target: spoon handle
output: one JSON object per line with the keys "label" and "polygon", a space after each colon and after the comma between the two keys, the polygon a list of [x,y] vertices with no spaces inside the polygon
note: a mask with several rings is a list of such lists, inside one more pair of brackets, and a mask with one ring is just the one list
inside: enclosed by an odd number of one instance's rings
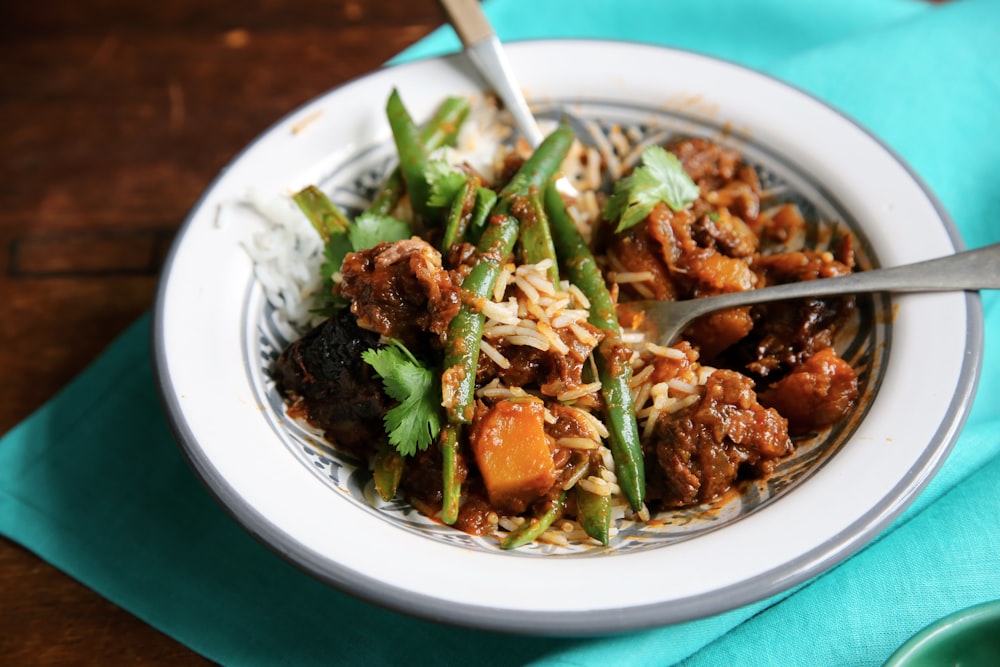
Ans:
{"label": "spoon handle", "polygon": [[543,136],[514,77],[504,51],[478,0],[438,0],[474,65],[513,116],[516,124],[533,148],[542,142]]}

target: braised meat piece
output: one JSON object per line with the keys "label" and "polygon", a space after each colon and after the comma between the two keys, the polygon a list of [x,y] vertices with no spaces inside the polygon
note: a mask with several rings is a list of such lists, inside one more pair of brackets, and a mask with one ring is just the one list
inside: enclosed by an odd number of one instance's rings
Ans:
{"label": "braised meat piece", "polygon": [[827,427],[844,417],[858,398],[858,380],[856,371],[845,361],[839,357],[833,348],[825,348],[812,356],[775,384],[760,394],[760,403],[777,410],[788,419],[790,433],[801,434]]}
{"label": "braised meat piece", "polygon": [[[750,258],[757,247],[747,226],[731,216],[721,217],[716,221],[706,216],[699,218],[686,211],[675,212],[665,205],[658,205],[648,217],[649,234],[660,242],[665,260],[668,264],[678,298],[695,298],[752,289],[756,286],[757,278],[751,269]],[[747,335],[753,327],[749,306],[716,312],[693,322],[686,332],[686,337],[699,347],[704,358],[711,359]]]}
{"label": "braised meat piece", "polygon": [[341,270],[340,294],[351,301],[351,311],[357,316],[359,325],[388,337],[398,338],[412,348],[423,348],[427,337],[425,331],[440,336],[445,332],[450,321],[460,308],[460,289],[453,281],[450,273],[442,267],[441,253],[425,241],[414,238],[390,243],[381,243],[370,249],[349,253],[344,259]]}
{"label": "braised meat piece", "polygon": [[688,174],[701,190],[703,200],[695,203],[695,213],[699,216],[710,206],[720,209],[727,209],[749,222],[758,216],[760,209],[760,186],[756,171],[750,166],[743,163],[739,152],[702,138],[686,138],[668,144],[665,148],[676,155]]}
{"label": "braised meat piece", "polygon": [[742,161],[739,152],[703,138],[693,137],[670,142],[665,148],[677,156],[688,175],[706,191],[716,190],[736,177]]}
{"label": "braised meat piece", "polygon": [[[741,367],[755,377],[774,382],[820,350],[830,347],[836,334],[855,310],[855,296],[809,298],[763,304],[753,307],[754,324],[753,332],[726,354],[726,363],[732,367]],[[801,251],[758,257],[754,267],[764,285],[788,283],[844,275],[851,272],[851,265],[829,252]],[[837,254],[853,264],[853,257],[849,248],[841,248]]]}
{"label": "braised meat piece", "polygon": [[662,507],[679,507],[711,501],[727,491],[742,474],[760,478],[769,474],[777,460],[791,453],[793,446],[789,438],[786,421],[776,410],[762,407],[758,402],[751,379],[733,371],[717,370],[709,378],[700,401],[671,415],[660,417],[650,439],[644,443],[651,485],[650,501],[658,500]]}
{"label": "braised meat piece", "polygon": [[324,433],[329,440],[363,457],[386,438],[382,418],[393,403],[383,392],[381,381],[370,366],[361,359],[363,351],[379,346],[379,334],[359,328],[354,317],[347,309],[316,327],[283,351],[272,370],[279,389],[291,398],[290,414],[298,414]]}

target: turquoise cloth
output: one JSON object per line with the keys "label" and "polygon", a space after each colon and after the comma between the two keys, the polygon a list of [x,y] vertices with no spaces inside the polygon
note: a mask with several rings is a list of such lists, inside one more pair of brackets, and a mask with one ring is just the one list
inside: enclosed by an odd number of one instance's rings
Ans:
{"label": "turquoise cloth", "polygon": [[[243,665],[346,663],[382,664],[713,665],[877,665],[913,632],[951,611],[1000,596],[1000,390],[997,379],[1000,308],[995,292],[983,295],[986,331],[984,370],[971,415],[948,461],[915,503],[875,541],[841,565],[785,594],[726,614],[681,625],[607,637],[568,639],[512,636],[452,628],[395,614],[359,601],[320,584],[271,553],[236,525],[205,491],[179,452],[158,403],[150,362],[148,317],[137,322],[57,397],[4,437],[0,446],[0,531],[149,623],[218,663]],[[737,61],[769,73],[813,93],[864,124],[896,150],[930,186],[951,213],[969,247],[1000,241],[1000,130],[1000,1],[968,0],[937,6],[914,0],[670,0],[548,0],[544,2],[493,1],[486,6],[503,39],[562,36],[628,39],[681,47]],[[458,41],[444,28],[401,56],[404,60],[456,49]]]}

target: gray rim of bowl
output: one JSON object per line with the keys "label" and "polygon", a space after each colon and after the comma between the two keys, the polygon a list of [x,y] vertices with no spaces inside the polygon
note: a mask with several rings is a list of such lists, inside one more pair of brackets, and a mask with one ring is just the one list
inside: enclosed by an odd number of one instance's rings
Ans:
{"label": "gray rim of bowl", "polygon": [[[981,301],[977,293],[966,294],[967,322],[966,353],[956,392],[943,420],[921,457],[880,505],[873,507],[845,531],[776,569],[711,593],[662,603],[618,609],[614,613],[523,611],[513,614],[493,607],[453,603],[389,586],[325,558],[302,545],[243,500],[221,476],[199,447],[187,424],[169,376],[162,324],[167,281],[180,242],[201,206],[227,170],[228,164],[202,193],[176,235],[161,272],[151,326],[154,368],[159,396],[172,429],[189,464],[226,512],[266,547],[310,575],[360,599],[394,611],[456,626],[528,634],[569,635],[621,632],[690,621],[731,610],[776,595],[834,567],[867,544],[914,500],[936,473],[957,440],[969,412],[981,370],[984,341],[984,327]],[[686,50],[646,43],[595,39],[554,39],[511,42],[505,48],[554,44],[609,46],[614,45],[651,49],[721,63],[783,86],[826,107],[871,138],[905,170],[933,204],[956,251],[966,248],[957,228],[940,201],[911,167],[893,150],[861,124],[802,89],[741,64]],[[436,60],[458,62],[462,54],[449,55],[392,65],[350,80],[320,96],[326,96],[385,70],[401,72]],[[230,165],[240,161],[263,137],[299,112],[299,107],[272,124],[233,158]]]}

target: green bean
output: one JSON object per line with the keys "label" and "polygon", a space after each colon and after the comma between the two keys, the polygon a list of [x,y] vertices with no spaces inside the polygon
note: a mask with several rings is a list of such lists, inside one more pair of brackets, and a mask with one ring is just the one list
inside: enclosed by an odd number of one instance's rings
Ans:
{"label": "green bean", "polygon": [[521,230],[520,242],[523,261],[530,264],[536,264],[546,260],[552,260],[547,273],[554,285],[559,283],[559,271],[549,221],[537,189],[532,188],[527,197],[515,197],[512,206],[512,213],[519,219]]}
{"label": "green bean", "polygon": [[470,105],[467,99],[462,97],[449,97],[444,100],[430,119],[421,130],[421,138],[428,152],[432,151],[442,146],[454,144],[460,129],[470,110]]}
{"label": "green bean", "polygon": [[595,351],[605,408],[610,448],[615,461],[616,472],[621,488],[633,510],[638,512],[643,508],[645,488],[645,471],[635,412],[630,388],[631,368],[628,363],[629,350],[622,340],[613,301],[596,261],[584,242],[558,191],[551,184],[545,191],[545,204],[549,214],[555,246],[571,282],[579,287],[591,302],[589,322],[603,331],[605,336]]}
{"label": "green bean", "polygon": [[467,179],[458,194],[453,201],[448,214],[444,235],[441,242],[441,253],[446,254],[452,245],[462,240],[470,223],[470,218],[476,202],[476,195],[477,187],[473,179]]}
{"label": "green bean", "polygon": [[[465,302],[449,324],[442,379],[445,396],[444,404],[450,423],[471,423],[477,363],[485,317],[472,303]],[[479,261],[463,281],[462,290],[472,298],[489,298],[501,269],[503,263],[512,251],[517,238],[519,225],[515,217],[507,215],[493,215],[478,244]]]}
{"label": "green bean", "polygon": [[309,220],[318,233],[324,244],[324,261],[321,267],[322,287],[317,294],[317,305],[316,312],[331,315],[346,305],[347,301],[341,296],[334,294],[333,275],[340,270],[344,257],[353,250],[349,236],[350,222],[337,206],[332,203],[323,192],[314,186],[308,186],[302,190],[294,194],[292,198]]}
{"label": "green bean", "polygon": [[591,537],[597,540],[604,546],[609,545],[609,534],[611,522],[611,497],[595,494],[585,490],[577,485],[575,489],[578,514],[577,518],[584,531]]}
{"label": "green bean", "polygon": [[324,243],[330,242],[331,238],[338,234],[346,234],[350,226],[350,221],[340,210],[321,190],[314,186],[310,185],[295,193],[292,198],[309,220],[320,236]]}
{"label": "green bean", "polygon": [[566,500],[566,492],[562,491],[557,498],[551,500],[547,509],[541,516],[528,520],[509,533],[501,543],[501,548],[506,550],[513,549],[533,541],[543,534],[562,513]]}
{"label": "green bean", "polygon": [[[420,139],[428,153],[442,146],[453,144],[460,128],[470,110],[470,106],[466,98],[452,97],[445,100],[421,130]],[[402,196],[404,188],[403,176],[398,165],[388,176],[366,211],[380,215],[390,215]]]}
{"label": "green bean", "polygon": [[467,230],[466,237],[471,239],[473,242],[477,242],[486,224],[486,222],[497,200],[497,195],[493,190],[483,187],[476,188],[476,195],[475,202]]}
{"label": "green bean", "polygon": [[428,219],[429,211],[427,204],[429,193],[429,185],[425,176],[428,153],[421,139],[419,130],[402,101],[397,90],[393,89],[387,103],[386,111],[399,158],[399,167],[403,177],[415,217],[424,222]]}
{"label": "green bean", "polygon": [[454,524],[458,517],[460,504],[461,483],[458,477],[458,444],[462,428],[461,424],[449,423],[442,429],[440,438],[442,457],[442,490],[443,494],[441,514],[441,520],[448,525]]}
{"label": "green bean", "polygon": [[515,195],[527,196],[532,188],[542,191],[557,172],[569,149],[574,139],[572,129],[567,125],[561,125],[547,136],[520,168],[499,194],[501,198],[508,197]]}
{"label": "green bean", "polygon": [[404,464],[404,456],[394,447],[387,442],[383,442],[379,447],[376,453],[373,464],[373,477],[376,488],[381,498],[388,503],[395,496],[402,476]]}

